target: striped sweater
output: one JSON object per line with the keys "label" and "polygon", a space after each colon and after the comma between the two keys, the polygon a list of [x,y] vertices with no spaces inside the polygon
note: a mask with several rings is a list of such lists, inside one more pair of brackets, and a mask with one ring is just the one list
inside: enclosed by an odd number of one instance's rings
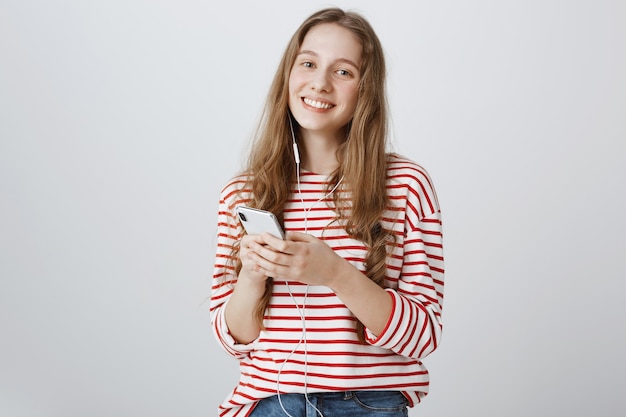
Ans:
{"label": "striped sweater", "polygon": [[[222,190],[219,206],[217,247],[210,308],[212,328],[217,340],[226,352],[239,360],[241,373],[239,383],[218,408],[221,417],[248,416],[258,400],[278,393],[294,393],[354,390],[398,390],[403,392],[413,406],[428,392],[429,376],[421,360],[438,346],[442,330],[441,313],[443,297],[444,271],[440,209],[431,179],[422,167],[403,157],[391,155],[388,162],[387,187],[389,206],[381,219],[382,226],[394,233],[395,241],[389,248],[385,286],[393,301],[392,313],[383,332],[377,335],[366,329],[366,344],[361,344],[355,331],[356,319],[332,290],[323,286],[309,286],[296,282],[275,281],[271,300],[264,319],[265,328],[256,340],[248,344],[238,344],[229,333],[224,316],[224,311],[236,279],[230,257],[233,245],[241,238],[243,230],[234,213],[234,207],[249,202],[250,193],[244,189],[245,176],[234,177]],[[366,245],[349,237],[343,227],[336,221],[336,213],[326,205],[328,177],[304,171],[300,177],[304,208],[296,186],[284,210],[284,230],[304,232],[306,223],[307,232],[319,238],[358,269],[365,271]]]}

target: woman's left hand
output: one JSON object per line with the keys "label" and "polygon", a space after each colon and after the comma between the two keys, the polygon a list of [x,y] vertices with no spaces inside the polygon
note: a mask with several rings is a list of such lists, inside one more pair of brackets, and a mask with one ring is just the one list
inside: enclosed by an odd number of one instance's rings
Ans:
{"label": "woman's left hand", "polygon": [[263,235],[266,246],[254,242],[249,246],[250,250],[249,256],[256,264],[255,270],[279,280],[296,281],[311,285],[324,285],[332,288],[332,283],[341,273],[343,269],[350,264],[334,252],[329,246],[319,239],[309,234],[294,232],[288,232],[285,240],[268,235]]}

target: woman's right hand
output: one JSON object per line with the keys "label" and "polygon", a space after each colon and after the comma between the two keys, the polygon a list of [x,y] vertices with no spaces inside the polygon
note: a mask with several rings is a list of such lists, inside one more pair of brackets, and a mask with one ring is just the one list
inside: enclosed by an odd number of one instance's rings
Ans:
{"label": "woman's right hand", "polygon": [[251,281],[258,284],[265,281],[268,277],[260,271],[259,273],[259,268],[250,255],[254,253],[250,248],[251,243],[257,243],[261,245],[266,245],[262,235],[244,235],[240,243],[240,247],[239,256],[242,264],[242,268],[237,279],[243,279]]}

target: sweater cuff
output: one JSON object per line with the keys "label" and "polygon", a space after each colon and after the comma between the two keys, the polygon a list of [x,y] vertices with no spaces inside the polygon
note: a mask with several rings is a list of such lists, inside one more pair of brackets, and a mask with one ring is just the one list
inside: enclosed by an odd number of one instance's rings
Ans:
{"label": "sweater cuff", "polygon": [[368,343],[374,346],[386,348],[390,349],[390,346],[385,346],[392,341],[393,335],[400,319],[396,317],[397,313],[397,308],[399,301],[398,299],[399,295],[395,291],[388,289],[384,289],[390,296],[392,300],[392,309],[388,320],[383,330],[380,335],[376,335],[367,328],[365,328],[365,338]]}

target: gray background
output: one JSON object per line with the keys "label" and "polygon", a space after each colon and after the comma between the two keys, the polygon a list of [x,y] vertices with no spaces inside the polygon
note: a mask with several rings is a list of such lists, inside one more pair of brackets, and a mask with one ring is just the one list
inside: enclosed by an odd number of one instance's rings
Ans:
{"label": "gray background", "polygon": [[[208,306],[218,192],[227,178],[239,169],[279,58],[290,35],[308,14],[330,3],[310,1],[74,1],[0,0],[0,415],[13,417],[210,416],[237,380],[236,363],[218,348],[210,333]],[[388,55],[394,149],[422,163],[433,176],[444,211],[447,265],[444,344],[426,362],[432,374],[431,393],[411,416],[624,416],[626,379],[625,240],[624,154],[619,147],[626,137],[626,7],[624,1],[449,1],[385,2],[372,0],[335,3],[361,11],[376,28]]]}

